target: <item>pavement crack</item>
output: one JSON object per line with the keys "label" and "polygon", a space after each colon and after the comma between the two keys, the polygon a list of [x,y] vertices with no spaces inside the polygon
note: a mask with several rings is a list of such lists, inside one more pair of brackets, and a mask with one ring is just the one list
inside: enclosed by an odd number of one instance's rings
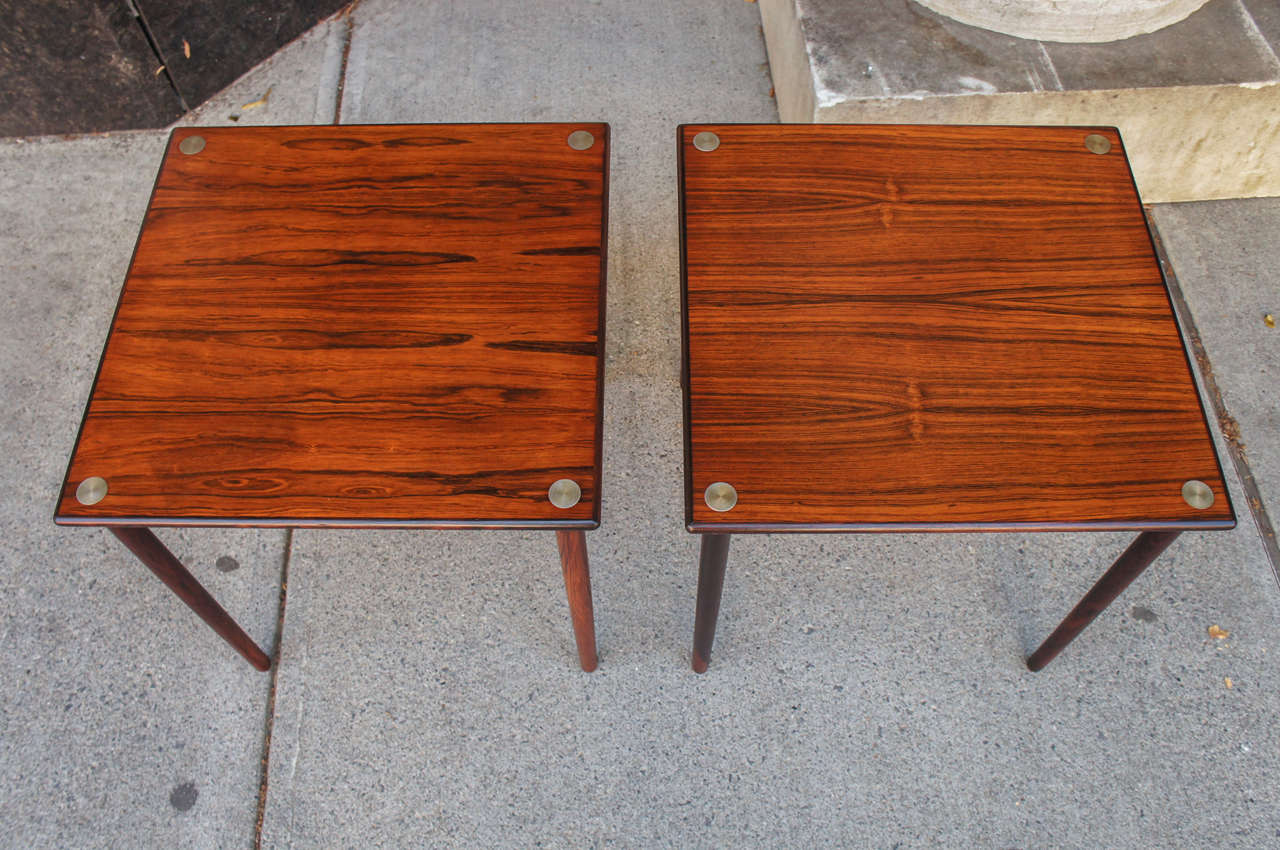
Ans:
{"label": "pavement crack", "polygon": [[170,70],[169,65],[161,49],[153,31],[142,10],[134,0],[127,0],[127,6],[143,35],[146,42],[154,57],[159,64],[159,72],[162,73],[178,100],[184,114],[189,113],[191,109]]}
{"label": "pavement crack", "polygon": [[1260,536],[1278,586],[1280,586],[1280,547],[1277,543],[1276,533],[1245,452],[1245,446],[1235,419],[1228,411],[1215,377],[1213,368],[1203,345],[1190,308],[1184,297],[1149,210],[1145,209],[1150,233],[1177,317],[1197,365],[1205,392],[1213,408],[1213,412],[1245,495],[1246,501]]}
{"label": "pavement crack", "polygon": [[254,850],[261,850],[263,825],[267,798],[272,737],[275,719],[275,706],[285,618],[289,569],[292,551],[293,529],[287,529],[283,554],[277,619],[274,640],[274,653],[264,728],[264,740],[261,761],[261,774],[255,821],[254,842]]}
{"label": "pavement crack", "polygon": [[354,26],[354,14],[361,0],[355,0],[342,12],[344,25],[343,42],[341,61],[339,69],[335,100],[335,106],[332,124],[337,125],[341,123],[341,116],[349,58],[351,49]]}

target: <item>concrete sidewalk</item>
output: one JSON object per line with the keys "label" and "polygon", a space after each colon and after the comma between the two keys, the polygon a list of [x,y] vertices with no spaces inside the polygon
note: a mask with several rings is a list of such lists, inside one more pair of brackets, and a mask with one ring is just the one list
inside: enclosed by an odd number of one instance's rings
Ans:
{"label": "concrete sidewalk", "polygon": [[[0,142],[0,259],[3,263],[0,590],[5,601],[0,646],[7,682],[0,708],[0,846],[8,847],[825,846],[1264,847],[1280,842],[1280,670],[1280,590],[1224,440],[1220,445],[1241,524],[1234,532],[1187,534],[1043,674],[1029,675],[1021,661],[1129,541],[1126,534],[743,536],[735,538],[713,669],[701,678],[688,670],[698,541],[682,530],[678,294],[674,128],[681,121],[776,121],[757,8],[748,2],[445,3],[363,0],[350,16],[325,23],[205,105],[192,121],[216,124],[529,120],[607,120],[613,125],[603,527],[589,534],[602,665],[595,675],[578,673],[552,535],[524,532],[199,531],[161,535],[278,663],[271,675],[256,674],[102,530],[55,528],[51,510],[165,139],[162,131]],[[1247,465],[1266,504],[1280,506],[1275,377],[1280,370],[1280,331],[1263,324],[1263,313],[1280,313],[1280,200],[1158,206],[1154,213]]]}

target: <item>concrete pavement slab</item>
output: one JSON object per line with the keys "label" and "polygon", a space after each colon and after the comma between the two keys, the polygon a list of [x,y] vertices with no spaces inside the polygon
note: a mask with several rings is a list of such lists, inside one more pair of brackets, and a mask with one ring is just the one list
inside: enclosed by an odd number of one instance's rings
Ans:
{"label": "concrete pavement slab", "polygon": [[[696,538],[680,530],[679,457],[661,437],[678,421],[678,393],[645,377],[614,382],[603,528],[589,534],[601,655],[598,673],[579,673],[550,533],[308,532],[295,536],[263,846],[715,847],[720,846],[1258,846],[1274,838],[1280,793],[1268,779],[1280,768],[1274,700],[1280,607],[1253,529],[1185,536],[1044,673],[1028,674],[1022,661],[1127,543],[1130,535],[738,536],[733,541],[717,645],[710,671],[700,678],[688,668],[696,569]],[[1208,635],[1212,624],[1231,633],[1221,641]]]}
{"label": "concrete pavement slab", "polygon": [[[1277,591],[1234,474],[1227,472],[1242,522],[1235,532],[1186,535],[1043,674],[1025,673],[1023,659],[1128,542],[1129,535],[740,536],[734,539],[716,652],[707,676],[688,671],[698,540],[682,530],[674,127],[683,120],[776,120],[751,3],[433,4],[370,0],[357,7],[342,116],[346,122],[607,119],[613,126],[604,526],[589,534],[602,665],[598,674],[579,673],[552,534],[527,532],[300,532],[295,536],[274,723],[263,846],[709,846],[829,844],[925,846],[1264,846],[1279,840],[1274,656],[1279,635]],[[165,135],[147,133],[0,145],[0,204],[13,224],[0,233],[0,257],[9,273],[0,348],[4,398],[1,592],[8,601],[0,648],[14,681],[0,705],[0,817],[14,846],[244,846],[252,841],[268,686],[103,531],[55,528],[48,519]],[[258,641],[271,650],[284,534],[219,530],[160,534]],[[267,107],[242,113],[242,123],[326,122],[346,45],[346,24],[329,23],[235,85],[192,121],[217,123],[273,86]],[[1190,298],[1198,322],[1216,303],[1221,268],[1264,274],[1245,259],[1169,247],[1180,275],[1202,276],[1208,295]],[[1200,245],[1263,226],[1211,212],[1184,220],[1157,210],[1167,242]],[[1213,358],[1242,337],[1225,334]]]}
{"label": "concrete pavement slab", "polygon": [[[1275,389],[1280,378],[1280,327],[1267,326],[1265,316],[1280,317],[1280,243],[1275,236],[1280,227],[1280,198],[1155,205],[1152,216],[1190,308],[1228,412],[1234,421],[1226,424],[1233,431],[1253,473],[1273,524],[1280,509],[1280,400]],[[1247,522],[1248,505],[1238,506],[1242,521]]]}
{"label": "concrete pavement slab", "polygon": [[[243,847],[253,840],[269,679],[248,666],[103,529],[55,527],[51,514],[166,136],[154,131],[64,140],[10,141],[0,145],[0,259],[6,271],[0,310],[0,393],[5,400],[0,442],[0,595],[5,601],[0,642],[7,682],[0,704],[0,844],[15,847]],[[270,650],[276,626],[284,532],[225,531],[159,534],[254,638]]]}
{"label": "concrete pavement slab", "polygon": [[[343,108],[344,122],[605,119],[613,124],[604,525],[589,535],[601,657],[597,674],[578,673],[552,536],[530,532],[300,532],[295,536],[263,836],[268,847],[368,845],[617,846],[982,845],[1141,846],[1206,842],[1248,847],[1273,836],[1275,728],[1269,693],[1278,682],[1265,661],[1280,636],[1269,569],[1253,529],[1185,537],[1044,674],[1028,674],[1021,662],[1127,543],[1128,535],[740,536],[733,543],[718,644],[707,676],[688,670],[698,540],[682,531],[677,252],[673,129],[681,120],[772,121],[749,4],[540,4],[438,4],[423,13],[390,0],[358,6]],[[1205,631],[1216,623],[1233,635],[1220,642]]]}
{"label": "concrete pavement slab", "polygon": [[[0,519],[4,524],[0,589],[8,603],[0,651],[13,681],[0,709],[0,763],[6,791],[0,797],[1,844],[25,847],[244,847],[254,842],[271,678],[251,669],[104,530],[54,527],[52,509],[168,133],[151,131],[66,139],[11,140],[0,145],[0,207],[8,224],[0,235],[0,259],[7,271],[0,338],[0,388],[6,401],[0,461]],[[327,123],[333,119],[347,24],[339,18],[311,31],[178,123]],[[286,531],[218,530],[162,531],[158,534],[269,654],[274,648]],[[271,90],[260,108],[242,109]]]}

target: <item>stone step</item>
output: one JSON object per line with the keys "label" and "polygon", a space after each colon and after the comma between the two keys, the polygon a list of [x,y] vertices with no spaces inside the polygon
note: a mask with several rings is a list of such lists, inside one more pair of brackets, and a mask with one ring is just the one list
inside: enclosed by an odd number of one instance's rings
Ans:
{"label": "stone step", "polygon": [[1144,201],[1162,202],[1280,195],[1280,5],[1273,0],[1212,0],[1185,20],[1154,33],[1101,44],[1052,43],[1014,37],[962,24],[908,0],[759,0],[780,117],[785,122],[1043,124],[1109,125],[1119,127]]}

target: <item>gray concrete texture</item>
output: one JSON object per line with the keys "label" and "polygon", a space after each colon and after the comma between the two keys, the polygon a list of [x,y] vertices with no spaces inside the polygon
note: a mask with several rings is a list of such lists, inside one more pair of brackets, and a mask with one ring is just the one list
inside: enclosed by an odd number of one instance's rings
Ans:
{"label": "gray concrete texture", "polygon": [[[162,133],[126,133],[69,140],[6,141],[0,148],[0,253],[5,271],[0,339],[0,417],[0,598],[4,599],[0,645],[5,684],[0,716],[0,847],[243,847],[253,838],[269,680],[252,672],[104,530],[57,528],[52,521],[53,506],[165,139]],[[270,647],[276,626],[283,531],[202,531],[160,534],[253,636]],[[234,557],[240,568],[227,573],[214,569],[217,557]]]}
{"label": "gray concrete texture", "polygon": [[[701,678],[687,669],[698,541],[682,530],[674,125],[682,121],[776,121],[756,7],[745,2],[443,3],[367,0],[347,19],[326,23],[233,86],[195,117],[205,123],[330,121],[342,80],[342,121],[609,120],[613,126],[603,527],[589,534],[602,667],[594,675],[578,672],[552,535],[546,533],[299,531],[292,535],[284,622],[275,677],[254,673],[101,530],[54,528],[51,508],[163,143],[163,132],[0,144],[0,257],[4,263],[2,517],[5,690],[0,706],[0,847],[79,847],[614,846],[1266,846],[1280,840],[1277,717],[1280,594],[1233,474],[1228,477],[1242,520],[1236,531],[1185,536],[1043,674],[1027,674],[1021,661],[1127,543],[1127,534],[766,536],[735,537],[713,667]],[[1234,217],[1194,204],[1157,211],[1230,405],[1265,387],[1277,367],[1274,334],[1206,316],[1227,301],[1277,291],[1275,265],[1263,258],[1233,274],[1280,220],[1276,205],[1241,207]],[[161,533],[256,639],[273,650],[286,535],[275,530]],[[263,824],[255,830],[266,733],[271,734]],[[1250,460],[1274,448],[1274,429],[1249,437]],[[1232,360],[1247,345],[1265,374]],[[1236,412],[1246,434],[1267,424]],[[241,564],[227,573],[214,566],[225,555]]]}

